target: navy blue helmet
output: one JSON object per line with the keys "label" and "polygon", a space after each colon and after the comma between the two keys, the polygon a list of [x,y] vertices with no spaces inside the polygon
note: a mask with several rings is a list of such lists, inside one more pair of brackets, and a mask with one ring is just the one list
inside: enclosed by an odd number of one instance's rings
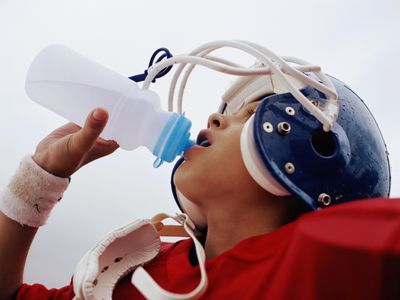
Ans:
{"label": "navy blue helmet", "polygon": [[[383,138],[375,119],[361,98],[340,80],[322,73],[320,68],[295,58],[279,57],[263,47],[248,42],[246,45],[266,55],[265,60],[256,62],[249,70],[265,68],[265,74],[241,76],[227,91],[223,96],[219,112],[228,115],[234,113],[247,103],[261,100],[254,115],[248,120],[242,130],[241,139],[242,158],[249,173],[258,184],[271,193],[278,196],[292,196],[304,202],[312,210],[356,200],[379,197],[388,197],[390,192],[390,168],[387,149]],[[173,182],[173,177],[177,169],[184,161],[182,157],[174,167],[171,180],[173,194],[181,210],[187,213],[200,228],[206,226],[204,217],[194,204],[177,190]],[[288,63],[296,63],[302,66],[293,71]]]}

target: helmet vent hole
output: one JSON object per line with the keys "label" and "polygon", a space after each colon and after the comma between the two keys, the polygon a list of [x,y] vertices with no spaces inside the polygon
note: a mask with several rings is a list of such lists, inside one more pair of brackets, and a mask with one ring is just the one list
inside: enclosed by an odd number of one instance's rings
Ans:
{"label": "helmet vent hole", "polygon": [[331,132],[326,132],[321,129],[318,130],[313,133],[312,138],[312,145],[314,149],[314,151],[318,154],[323,157],[329,157],[333,156],[336,152],[337,146],[336,138],[334,134]]}

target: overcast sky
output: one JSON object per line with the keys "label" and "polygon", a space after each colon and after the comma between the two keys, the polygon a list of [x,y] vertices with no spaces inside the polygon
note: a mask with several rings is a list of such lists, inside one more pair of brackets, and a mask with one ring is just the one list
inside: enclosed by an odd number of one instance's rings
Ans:
{"label": "overcast sky", "polygon": [[[310,0],[298,1],[235,1],[231,0],[215,1],[83,1],[71,0],[65,1],[43,0],[30,1],[0,0],[0,123],[1,157],[0,182],[4,187],[23,156],[33,152],[37,143],[50,131],[65,123],[63,119],[32,102],[26,95],[24,89],[25,74],[34,56],[45,46],[55,43],[64,44],[126,76],[143,72],[153,51],[160,47],[167,47],[175,54],[185,53],[206,42],[221,39],[243,39],[259,43],[282,55],[296,56],[322,66],[324,71],[341,79],[354,89],[366,102],[379,123],[389,150],[392,168],[392,196],[400,196],[400,144],[397,132],[400,106],[398,92],[400,63],[398,57],[400,50],[399,32],[400,26],[400,4],[399,0],[327,1]],[[26,282],[42,282],[52,288],[67,284],[80,257],[97,241],[112,229],[123,225],[137,218],[146,218],[162,211],[173,213],[177,210],[170,192],[169,182],[172,165],[164,165],[157,170],[152,167],[153,157],[147,150],[139,149],[131,152],[119,150],[112,156],[85,167],[72,177],[72,182],[62,201],[56,207],[47,225],[40,230],[33,244],[27,263]],[[207,115],[218,108],[220,96],[228,86],[232,78],[199,68],[190,80],[185,99],[184,109],[194,124],[193,134],[206,125]],[[150,87],[160,95],[164,109],[167,102],[167,90],[171,74]],[[234,52],[225,54],[243,63],[252,64],[253,60]]]}

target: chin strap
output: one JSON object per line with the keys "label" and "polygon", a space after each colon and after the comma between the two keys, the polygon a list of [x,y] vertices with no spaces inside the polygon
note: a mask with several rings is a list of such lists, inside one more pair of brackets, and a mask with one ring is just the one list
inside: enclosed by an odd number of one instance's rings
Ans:
{"label": "chin strap", "polygon": [[[173,293],[166,290],[159,286],[151,276],[141,266],[136,269],[131,278],[131,282],[147,299],[175,299],[179,300],[188,299],[197,299],[205,293],[208,285],[208,281],[205,266],[205,261],[206,257],[203,247],[196,237],[198,233],[193,223],[186,214],[181,214],[176,216],[172,216],[165,214],[159,214],[152,218],[152,222],[159,233],[160,236],[187,236],[191,237],[194,243],[197,258],[200,270],[201,276],[200,282],[195,289],[188,293],[184,294]],[[181,225],[165,225],[161,222],[167,218],[171,218]]]}

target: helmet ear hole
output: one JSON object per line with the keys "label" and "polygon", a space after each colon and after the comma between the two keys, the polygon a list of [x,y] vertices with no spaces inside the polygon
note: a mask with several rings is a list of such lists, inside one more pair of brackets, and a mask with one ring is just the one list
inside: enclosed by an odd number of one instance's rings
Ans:
{"label": "helmet ear hole", "polygon": [[332,157],[337,151],[338,146],[337,145],[337,139],[334,133],[330,132],[326,132],[321,129],[317,129],[312,135],[311,141],[314,151],[320,156],[325,158]]}

